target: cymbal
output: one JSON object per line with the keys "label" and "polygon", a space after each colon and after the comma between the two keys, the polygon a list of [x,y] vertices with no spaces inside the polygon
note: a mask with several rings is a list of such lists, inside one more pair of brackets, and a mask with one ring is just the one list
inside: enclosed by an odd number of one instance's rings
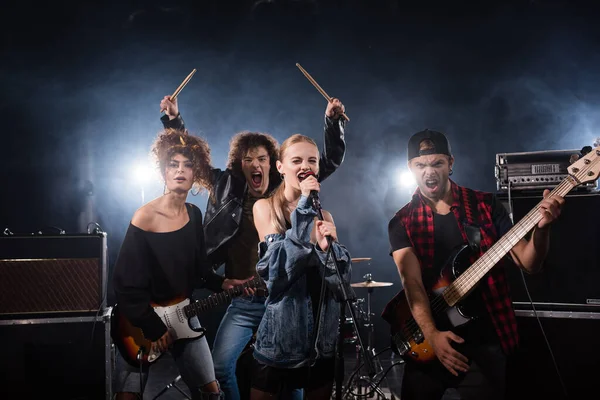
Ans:
{"label": "cymbal", "polygon": [[391,286],[394,284],[390,282],[365,281],[363,282],[353,283],[349,286],[354,287],[361,287],[365,288],[380,287],[384,287]]}
{"label": "cymbal", "polygon": [[370,258],[353,258],[351,259],[352,263],[357,263],[365,261],[369,261],[372,259]]}

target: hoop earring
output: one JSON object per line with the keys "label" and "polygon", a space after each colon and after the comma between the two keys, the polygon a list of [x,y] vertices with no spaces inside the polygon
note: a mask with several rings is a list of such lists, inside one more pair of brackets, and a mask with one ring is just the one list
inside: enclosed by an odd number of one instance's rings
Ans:
{"label": "hoop earring", "polygon": [[168,191],[167,193],[166,183],[164,184],[163,195],[165,195],[171,193],[171,191]]}
{"label": "hoop earring", "polygon": [[[201,189],[199,184],[194,183],[191,190],[191,194],[194,196],[196,196],[200,193]],[[196,191],[194,191],[194,188],[196,188]]]}
{"label": "hoop earring", "polygon": [[450,168],[449,176],[451,176],[453,174],[453,170],[451,169]]}
{"label": "hoop earring", "polygon": [[280,174],[280,177],[283,182],[285,175],[284,174]]}

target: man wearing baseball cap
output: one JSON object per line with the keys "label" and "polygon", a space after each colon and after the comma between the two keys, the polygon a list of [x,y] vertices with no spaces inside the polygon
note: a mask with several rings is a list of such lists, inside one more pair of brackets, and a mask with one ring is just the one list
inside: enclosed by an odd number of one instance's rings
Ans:
{"label": "man wearing baseball cap", "polygon": [[[405,295],[414,320],[436,356],[435,360],[429,363],[406,362],[400,397],[404,399],[441,399],[447,388],[456,388],[464,399],[504,399],[507,357],[516,349],[519,340],[515,315],[503,267],[509,262],[531,273],[539,271],[547,254],[549,241],[549,226],[559,215],[564,199],[560,197],[547,198],[549,191],[545,191],[540,211],[544,216],[533,229],[530,240],[522,239],[510,250],[511,257],[505,257],[480,279],[475,289],[463,301],[465,315],[475,318],[461,320],[462,324],[454,323],[446,324],[433,312],[428,295],[443,284],[440,277],[450,257],[456,254],[456,250],[467,243],[474,252],[474,260],[479,257],[511,229],[512,223],[506,210],[493,194],[462,187],[450,179],[455,161],[447,136],[440,132],[427,129],[414,134],[408,141],[408,165],[418,185],[411,201],[399,210],[389,223],[388,230],[392,254],[402,281],[404,294],[399,293],[396,297]],[[382,316],[389,322],[394,318],[388,311],[391,301]]]}

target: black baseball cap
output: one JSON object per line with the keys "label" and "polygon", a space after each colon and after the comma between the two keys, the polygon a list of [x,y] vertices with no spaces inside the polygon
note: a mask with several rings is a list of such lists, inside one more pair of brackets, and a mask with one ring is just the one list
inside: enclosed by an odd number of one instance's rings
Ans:
{"label": "black baseball cap", "polygon": [[[443,154],[451,156],[451,150],[449,142],[446,136],[440,132],[426,129],[412,135],[408,142],[407,150],[408,154],[408,161],[416,157],[433,154]],[[426,140],[429,141],[428,146],[421,146],[422,142]]]}

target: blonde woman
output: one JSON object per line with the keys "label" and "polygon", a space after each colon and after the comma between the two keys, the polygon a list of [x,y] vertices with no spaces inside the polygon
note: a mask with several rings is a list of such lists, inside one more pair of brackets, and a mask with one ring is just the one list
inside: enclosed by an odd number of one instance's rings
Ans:
{"label": "blonde woman", "polygon": [[[329,399],[331,395],[334,378],[334,360],[341,296],[335,262],[331,256],[327,260],[328,250],[335,252],[344,282],[349,282],[351,269],[350,255],[346,248],[337,242],[336,228],[330,213],[323,209],[323,220],[319,220],[310,199],[310,191],[320,191],[320,184],[315,176],[319,174],[319,153],[315,142],[308,137],[297,134],[285,140],[281,146],[276,166],[283,179],[282,183],[270,198],[257,200],[253,209],[254,221],[261,240],[257,271],[266,282],[269,292],[266,302],[266,311],[257,331],[254,353],[256,365],[252,385],[251,400],[283,398],[289,390],[303,388],[308,399]],[[318,329],[316,360],[311,366],[312,342]],[[332,240],[332,249],[329,249],[328,235]],[[323,311],[319,313],[321,294]],[[321,292],[323,280],[325,280],[325,290]]]}

